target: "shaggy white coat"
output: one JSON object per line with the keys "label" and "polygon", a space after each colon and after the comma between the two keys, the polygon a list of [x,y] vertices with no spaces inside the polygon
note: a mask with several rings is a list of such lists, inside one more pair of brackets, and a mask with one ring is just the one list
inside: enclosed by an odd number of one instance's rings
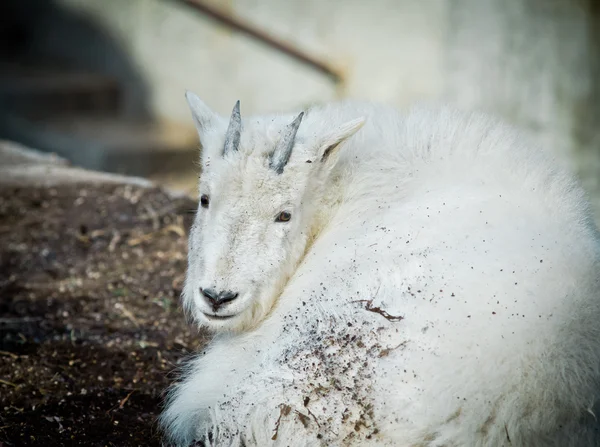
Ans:
{"label": "shaggy white coat", "polygon": [[[217,446],[316,446],[367,445],[426,447],[527,446],[584,447],[599,446],[600,332],[599,238],[581,188],[540,149],[510,128],[480,114],[466,114],[449,109],[419,108],[404,116],[384,106],[348,102],[311,109],[300,126],[287,181],[306,193],[299,206],[312,209],[295,238],[278,247],[295,261],[277,260],[276,285],[269,289],[270,298],[252,295],[262,305],[227,326],[214,326],[217,333],[205,351],[188,365],[183,381],[174,387],[161,421],[172,443],[183,446],[194,440]],[[241,182],[235,197],[228,197],[229,216],[255,196],[262,202],[272,201],[248,176],[268,175],[251,164],[271,151],[278,131],[296,115],[245,118],[240,151],[223,161],[218,160],[227,119],[212,132],[206,124],[198,125],[203,148],[203,171],[214,187],[224,175],[229,183]],[[339,148],[339,158],[319,187],[309,187],[310,173],[300,166],[321,146],[309,143],[359,117],[367,117],[365,126]],[[190,240],[190,262],[184,300],[201,325],[211,326],[196,311],[201,305],[195,292],[204,278],[212,241],[199,241],[204,210],[200,209]],[[228,262],[244,272],[273,253],[258,239]],[[216,206],[218,191],[211,190],[211,207]],[[267,233],[280,231],[269,219]]]}

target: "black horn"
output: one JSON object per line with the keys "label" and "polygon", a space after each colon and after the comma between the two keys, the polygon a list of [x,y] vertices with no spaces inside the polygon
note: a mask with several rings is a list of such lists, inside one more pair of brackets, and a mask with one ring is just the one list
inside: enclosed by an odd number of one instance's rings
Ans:
{"label": "black horn", "polygon": [[225,136],[225,140],[223,154],[226,155],[227,153],[237,151],[239,147],[242,124],[240,110],[240,101],[238,100],[235,105],[233,109],[227,131]]}
{"label": "black horn", "polygon": [[296,134],[305,112],[301,112],[295,119],[294,121],[285,128],[279,141],[270,159],[270,168],[274,170],[280,175],[283,171],[284,167],[288,163],[295,141]]}

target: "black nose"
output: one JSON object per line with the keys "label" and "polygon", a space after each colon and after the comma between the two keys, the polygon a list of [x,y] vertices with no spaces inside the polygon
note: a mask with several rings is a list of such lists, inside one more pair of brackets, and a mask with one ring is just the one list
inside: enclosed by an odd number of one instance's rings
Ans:
{"label": "black nose", "polygon": [[200,291],[212,306],[214,310],[226,303],[234,300],[238,297],[238,293],[236,293],[229,291],[225,291],[217,292],[211,288],[201,288]]}

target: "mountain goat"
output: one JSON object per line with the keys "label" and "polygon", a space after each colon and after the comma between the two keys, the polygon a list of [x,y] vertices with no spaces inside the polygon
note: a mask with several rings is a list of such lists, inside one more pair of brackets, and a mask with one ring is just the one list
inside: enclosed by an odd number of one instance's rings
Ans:
{"label": "mountain goat", "polygon": [[238,101],[229,121],[212,112],[194,93],[186,94],[203,148],[199,189],[201,200],[190,236],[188,269],[183,294],[184,306],[197,322],[216,334],[204,353],[189,363],[182,382],[174,386],[160,421],[172,442],[183,447],[196,440],[202,445],[309,446],[374,445],[424,447],[535,446],[583,447],[600,445],[600,426],[596,420],[600,374],[600,243],[582,190],[551,159],[515,131],[481,114],[418,107],[405,115],[384,106],[347,102],[316,107],[300,114],[241,118]]}

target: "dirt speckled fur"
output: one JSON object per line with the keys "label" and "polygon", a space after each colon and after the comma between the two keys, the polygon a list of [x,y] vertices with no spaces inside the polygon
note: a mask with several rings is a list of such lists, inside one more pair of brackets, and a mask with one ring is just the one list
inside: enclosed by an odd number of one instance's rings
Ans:
{"label": "dirt speckled fur", "polygon": [[[443,108],[417,108],[404,115],[384,106],[353,102],[336,103],[309,110],[300,127],[290,161],[281,175],[269,171],[267,159],[282,129],[294,119],[295,114],[244,118],[239,151],[221,156],[227,120],[216,115],[193,94],[188,94],[203,148],[200,193],[210,195],[210,207],[199,209],[191,235],[184,303],[197,322],[216,332],[208,350],[189,364],[183,381],[173,388],[161,421],[171,441],[183,447],[194,440],[217,446],[361,446],[452,447],[457,446],[584,447],[600,445],[599,426],[597,422],[600,373],[600,240],[581,188],[542,151],[512,129],[486,116]],[[230,319],[213,319],[198,289],[213,285],[240,293],[236,301],[218,311]],[[274,217],[284,209],[292,214],[289,223],[274,222]]]}

